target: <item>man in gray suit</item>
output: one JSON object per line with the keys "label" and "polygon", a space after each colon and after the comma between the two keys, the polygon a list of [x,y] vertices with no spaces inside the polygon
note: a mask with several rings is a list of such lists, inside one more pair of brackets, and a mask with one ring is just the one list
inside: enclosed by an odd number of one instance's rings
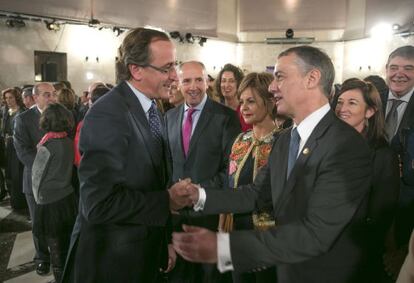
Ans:
{"label": "man in gray suit", "polygon": [[[167,112],[165,119],[169,146],[172,159],[172,177],[173,181],[189,177],[194,183],[201,184],[206,190],[227,188],[227,169],[230,150],[235,137],[241,130],[239,121],[235,111],[208,98],[206,94],[207,87],[207,74],[204,66],[201,62],[191,61],[180,64],[178,71],[179,85],[185,99],[185,103]],[[187,263],[180,263],[175,272],[181,278],[185,276],[190,277],[189,282],[216,282],[213,266],[200,265],[183,268]],[[177,221],[217,230],[218,222],[218,215],[190,219],[183,217]],[[190,269],[195,272],[182,271]]]}
{"label": "man in gray suit", "polygon": [[330,108],[328,98],[334,77],[334,67],[328,56],[319,49],[308,46],[299,46],[288,49],[280,54],[275,68],[274,79],[269,89],[274,95],[279,113],[291,117],[295,126],[282,132],[275,142],[267,164],[258,174],[253,184],[240,187],[235,192],[198,189],[194,191],[193,199],[196,203],[195,209],[207,214],[221,212],[232,213],[242,213],[250,211],[264,203],[273,204],[276,226],[265,231],[236,231],[229,233],[215,233],[199,227],[184,227],[185,233],[177,233],[173,235],[174,248],[186,259],[197,262],[218,262],[218,266],[221,271],[234,270],[242,272],[259,270],[271,266],[277,266],[278,282],[290,283],[335,282],[339,283],[354,282],[368,282],[363,274],[366,257],[365,245],[365,234],[366,198],[371,178],[370,159],[370,150],[362,136],[344,122],[339,120]]}
{"label": "man in gray suit", "polygon": [[[14,133],[14,145],[16,149],[17,156],[24,165],[23,182],[23,191],[25,194],[29,209],[30,216],[33,221],[34,217],[36,204],[33,196],[31,175],[32,167],[37,151],[37,145],[38,143],[45,133],[39,128],[39,121],[41,113],[47,106],[49,103],[56,102],[56,94],[53,85],[49,83],[37,83],[33,89],[33,97],[36,103],[36,107],[31,108],[16,117]],[[37,237],[33,235],[34,244],[36,253],[34,259],[37,264],[36,271],[40,275],[46,275],[49,271],[49,265],[50,261],[48,249],[45,237]]]}

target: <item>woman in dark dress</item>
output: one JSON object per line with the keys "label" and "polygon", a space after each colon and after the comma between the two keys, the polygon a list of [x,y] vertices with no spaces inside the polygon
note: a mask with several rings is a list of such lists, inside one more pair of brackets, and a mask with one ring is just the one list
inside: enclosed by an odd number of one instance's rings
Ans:
{"label": "woman in dark dress", "polygon": [[354,78],[345,81],[342,86],[338,95],[338,99],[335,111],[338,117],[353,127],[362,135],[365,137],[372,150],[372,165],[373,175],[371,187],[367,200],[368,210],[366,221],[367,238],[366,240],[369,244],[368,256],[366,260],[365,277],[362,282],[387,282],[387,276],[385,273],[382,259],[385,249],[385,239],[391,225],[397,203],[399,191],[399,169],[398,160],[394,153],[390,148],[386,140],[381,100],[377,90],[371,83]]}
{"label": "woman in dark dress", "polygon": [[26,200],[23,191],[23,165],[18,158],[15,149],[13,142],[13,133],[15,117],[21,112],[25,111],[25,106],[24,106],[20,90],[17,88],[9,88],[2,91],[2,97],[6,104],[6,111],[4,111],[3,116],[2,132],[5,140],[5,155],[6,159],[5,174],[6,183],[10,194],[10,201],[12,209],[23,209],[27,207]]}
{"label": "woman in dark dress", "polygon": [[[274,112],[273,95],[268,92],[268,87],[272,80],[272,75],[265,73],[250,73],[242,81],[239,89],[240,111],[245,121],[253,126],[252,130],[245,133],[241,133],[236,139],[231,149],[229,168],[229,181],[230,187],[234,189],[241,185],[252,183],[260,168],[266,164],[278,129],[274,121]],[[274,225],[274,220],[272,217],[272,204],[263,204],[261,210],[253,213],[239,214],[234,215],[230,214],[224,214],[220,215],[219,230],[225,232],[237,230],[266,229]],[[234,283],[275,282],[276,278],[275,267],[256,273],[239,273],[233,272],[232,276]]]}

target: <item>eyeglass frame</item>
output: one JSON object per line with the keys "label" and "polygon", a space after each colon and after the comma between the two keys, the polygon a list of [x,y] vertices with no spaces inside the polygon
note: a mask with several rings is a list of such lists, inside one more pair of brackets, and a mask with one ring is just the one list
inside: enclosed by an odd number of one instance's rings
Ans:
{"label": "eyeglass frame", "polygon": [[158,67],[151,64],[140,65],[142,66],[140,67],[149,67],[161,73],[166,75],[171,73],[177,67],[178,63],[176,62],[172,63],[171,64],[170,62],[171,66],[162,68],[163,67]]}

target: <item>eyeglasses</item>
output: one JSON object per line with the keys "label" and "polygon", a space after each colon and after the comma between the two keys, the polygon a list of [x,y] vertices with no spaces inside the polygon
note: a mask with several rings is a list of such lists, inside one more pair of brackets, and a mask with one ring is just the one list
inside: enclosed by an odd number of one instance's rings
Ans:
{"label": "eyeglasses", "polygon": [[149,67],[163,74],[169,74],[176,70],[175,69],[177,65],[177,63],[171,63],[164,67],[159,67],[149,64],[143,65],[143,67]]}

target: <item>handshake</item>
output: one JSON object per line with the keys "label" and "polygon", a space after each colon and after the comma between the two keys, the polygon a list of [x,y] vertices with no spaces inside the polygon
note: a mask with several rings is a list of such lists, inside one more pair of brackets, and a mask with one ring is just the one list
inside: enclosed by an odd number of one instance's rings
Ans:
{"label": "handshake", "polygon": [[170,210],[177,211],[185,207],[190,207],[194,205],[198,202],[199,198],[199,185],[191,183],[191,179],[187,178],[176,183],[168,189],[169,196]]}

